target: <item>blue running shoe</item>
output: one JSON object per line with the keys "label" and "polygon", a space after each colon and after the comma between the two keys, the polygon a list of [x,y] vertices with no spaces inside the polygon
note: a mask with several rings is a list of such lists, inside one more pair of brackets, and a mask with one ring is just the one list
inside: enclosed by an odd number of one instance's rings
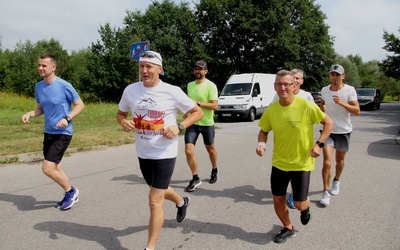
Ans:
{"label": "blue running shoe", "polygon": [[[56,203],[55,208],[61,208],[63,201],[64,203],[65,195],[64,198],[60,201]],[[78,196],[75,200],[75,203],[79,202],[79,198]]]}
{"label": "blue running shoe", "polygon": [[64,210],[70,209],[73,205],[79,201],[79,190],[72,187],[73,191],[74,192],[67,192],[66,191],[65,196],[62,202],[61,209]]}
{"label": "blue running shoe", "polygon": [[289,194],[288,198],[287,199],[287,206],[291,209],[295,209],[294,203],[293,200],[293,194]]}

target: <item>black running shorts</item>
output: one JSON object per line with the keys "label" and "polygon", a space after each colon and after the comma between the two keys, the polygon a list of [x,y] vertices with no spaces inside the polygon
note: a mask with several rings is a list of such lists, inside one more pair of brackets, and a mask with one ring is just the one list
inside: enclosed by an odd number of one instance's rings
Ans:
{"label": "black running shorts", "polygon": [[311,171],[283,171],[273,166],[271,172],[270,183],[271,181],[271,191],[274,196],[286,196],[287,192],[287,188],[290,181],[292,186],[293,192],[293,201],[303,201],[307,200],[309,189],[310,177]]}
{"label": "black running shorts", "polygon": [[43,148],[44,159],[48,161],[53,162],[57,164],[61,162],[62,159],[64,154],[68,147],[72,139],[72,136],[68,135],[58,134],[52,134],[44,133]]}
{"label": "black running shorts", "polygon": [[203,141],[205,145],[210,145],[214,144],[215,133],[215,129],[214,125],[212,126],[205,126],[193,125],[189,127],[188,127],[185,132],[185,144],[191,144],[195,145],[198,138],[199,134],[202,134],[203,138]]}
{"label": "black running shorts", "polygon": [[176,158],[160,159],[143,159],[138,156],[140,168],[143,176],[147,184],[152,187],[160,189],[168,189],[172,176],[174,169]]}

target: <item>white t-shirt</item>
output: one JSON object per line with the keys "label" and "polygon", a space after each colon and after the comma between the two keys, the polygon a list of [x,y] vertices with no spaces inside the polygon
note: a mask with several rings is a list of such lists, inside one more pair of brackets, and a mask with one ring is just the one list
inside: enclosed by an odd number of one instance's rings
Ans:
{"label": "white t-shirt", "polygon": [[343,107],[337,104],[333,100],[333,96],[335,95],[341,98],[344,102],[357,101],[357,94],[354,87],[344,84],[344,86],[341,90],[337,91],[330,91],[330,85],[322,88],[321,92],[321,96],[325,103],[325,113],[331,117],[334,121],[334,125],[331,133],[336,134],[344,134],[352,132],[352,126],[351,122],[350,113]]}
{"label": "white t-shirt", "polygon": [[305,91],[300,89],[299,93],[295,96],[297,96],[301,97],[312,102],[314,102],[314,99],[310,92]]}
{"label": "white t-shirt", "polygon": [[126,87],[121,98],[119,105],[119,109],[124,112],[131,111],[135,124],[135,129],[136,135],[135,140],[137,156],[144,159],[158,159],[175,158],[178,153],[178,135],[172,139],[165,138],[162,134],[163,129],[177,124],[177,115],[178,109],[185,113],[189,111],[195,107],[195,102],[191,99],[178,87],[165,83],[160,80],[159,84],[154,87],[145,87],[142,82],[133,83]]}
{"label": "white t-shirt", "polygon": [[[300,89],[300,91],[295,95],[298,96],[307,100],[314,102],[314,99],[310,92],[305,91]],[[279,98],[279,97],[276,92],[275,94],[272,102],[274,102],[280,99]]]}

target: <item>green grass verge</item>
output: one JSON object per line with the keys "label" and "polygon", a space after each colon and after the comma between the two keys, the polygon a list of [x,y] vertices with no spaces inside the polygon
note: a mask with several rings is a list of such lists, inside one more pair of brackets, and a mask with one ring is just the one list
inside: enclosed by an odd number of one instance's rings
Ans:
{"label": "green grass verge", "polygon": [[[35,100],[32,98],[27,98],[13,94],[0,92],[0,131],[1,135],[0,146],[0,156],[7,156],[33,152],[42,152],[43,130],[43,116],[31,118],[29,124],[23,124],[21,120],[22,115],[35,107]],[[69,148],[75,148],[79,151],[91,150],[100,146],[115,146],[134,142],[134,133],[125,133],[116,121],[116,115],[118,108],[118,104],[102,103],[97,104],[86,104],[85,108],[79,116],[74,119],[74,136]]]}

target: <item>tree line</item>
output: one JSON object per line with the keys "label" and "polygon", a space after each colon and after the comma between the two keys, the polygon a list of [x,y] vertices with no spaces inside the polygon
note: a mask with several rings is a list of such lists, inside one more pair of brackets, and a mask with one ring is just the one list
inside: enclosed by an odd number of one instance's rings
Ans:
{"label": "tree line", "polygon": [[303,87],[309,91],[318,91],[329,82],[328,73],[330,65],[337,63],[341,64],[346,68],[347,82],[354,87],[376,87],[381,89],[383,94],[398,96],[400,92],[400,38],[385,31],[383,37],[386,43],[384,49],[394,54],[381,62],[375,60],[364,63],[360,55],[337,55],[333,49],[334,39],[328,32],[329,28],[325,23],[326,16],[314,1],[304,0],[292,0],[288,2],[277,0],[262,1],[240,0],[202,0],[192,8],[185,2],[176,4],[170,0],[153,1],[144,12],[136,11],[127,11],[121,28],[111,27],[109,23],[99,27],[100,39],[92,43],[89,47],[68,53],[56,39],[42,40],[35,43],[28,41],[18,42],[13,50],[3,50],[0,43],[0,91],[17,93],[22,95],[33,96],[34,84],[41,80],[37,73],[37,60],[41,54],[50,53],[55,55],[58,61],[57,75],[72,83],[86,102],[117,102],[126,86],[138,80],[138,62],[130,60],[130,44],[141,41],[149,41],[151,49],[162,53],[165,75],[162,80],[185,89],[188,82],[193,80],[193,62],[201,59],[207,61],[209,68],[208,78],[215,82],[220,91],[231,74],[252,72],[275,73],[280,69],[298,68],[305,71],[305,83]]}

